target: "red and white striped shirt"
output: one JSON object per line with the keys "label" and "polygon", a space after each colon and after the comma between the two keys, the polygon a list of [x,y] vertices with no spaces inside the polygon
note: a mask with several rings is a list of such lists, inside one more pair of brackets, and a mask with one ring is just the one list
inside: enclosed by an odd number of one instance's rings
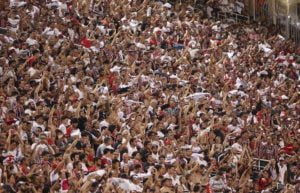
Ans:
{"label": "red and white striped shirt", "polygon": [[264,159],[269,160],[273,159],[277,160],[278,156],[278,147],[276,145],[270,144],[265,144],[261,142],[259,142],[256,148],[257,152],[257,157],[261,159]]}

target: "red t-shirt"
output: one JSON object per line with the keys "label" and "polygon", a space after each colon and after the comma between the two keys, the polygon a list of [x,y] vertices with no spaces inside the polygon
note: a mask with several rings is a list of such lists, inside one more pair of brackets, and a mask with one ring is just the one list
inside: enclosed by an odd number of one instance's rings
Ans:
{"label": "red t-shirt", "polygon": [[153,45],[157,46],[158,44],[157,40],[154,38],[153,37],[150,41],[150,44]]}
{"label": "red t-shirt", "polygon": [[87,48],[90,48],[92,44],[92,42],[90,40],[85,37],[85,39],[84,37],[81,41],[81,45],[82,45]]}
{"label": "red t-shirt", "polygon": [[65,180],[62,180],[61,185],[63,192],[65,190],[69,190],[69,183],[67,179],[63,179]]}
{"label": "red t-shirt", "polygon": [[72,132],[73,128],[72,125],[69,125],[66,129],[66,136],[70,136]]}
{"label": "red t-shirt", "polygon": [[259,191],[266,189],[268,185],[272,182],[272,179],[270,178],[260,178],[258,182],[259,187]]}

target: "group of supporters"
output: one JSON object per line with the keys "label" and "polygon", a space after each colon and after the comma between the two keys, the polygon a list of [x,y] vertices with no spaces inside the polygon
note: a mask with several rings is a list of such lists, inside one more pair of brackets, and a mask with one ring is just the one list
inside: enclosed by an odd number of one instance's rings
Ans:
{"label": "group of supporters", "polygon": [[140,192],[167,193],[300,193],[300,187],[300,66],[299,61],[300,49],[292,42],[277,34],[273,30],[257,24],[246,24],[215,20],[213,12],[218,1],[201,1],[201,9],[195,8],[194,3],[199,1],[109,0],[0,0],[0,188],[3,193],[136,193]]}

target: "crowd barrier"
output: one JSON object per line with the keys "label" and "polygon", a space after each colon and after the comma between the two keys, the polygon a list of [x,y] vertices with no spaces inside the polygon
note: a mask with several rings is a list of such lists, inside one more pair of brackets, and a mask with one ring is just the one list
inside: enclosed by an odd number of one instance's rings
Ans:
{"label": "crowd barrier", "polygon": [[260,171],[263,171],[268,164],[269,164],[270,160],[261,159],[257,158],[254,158],[254,162],[255,160],[253,167],[253,171],[252,175],[253,179],[257,179],[258,178],[260,173],[262,172]]}
{"label": "crowd barrier", "polygon": [[238,14],[238,13],[222,12],[218,12],[217,15],[217,19],[223,21],[221,20],[234,21],[235,23],[244,22],[250,22],[250,17],[245,15]]}
{"label": "crowd barrier", "polygon": [[[259,177],[259,175],[265,168],[270,162],[270,160],[267,160],[258,158],[254,158],[254,160],[252,168],[252,179],[257,180]],[[228,152],[223,152],[225,153],[220,154],[217,159],[218,162],[221,162],[226,156]]]}
{"label": "crowd barrier", "polygon": [[296,44],[300,46],[300,22],[295,22],[297,21],[293,22],[292,22],[287,25],[289,25],[288,30],[289,30],[288,34],[289,38],[293,40]]}
{"label": "crowd barrier", "polygon": [[280,1],[275,1],[275,7],[276,8],[272,7],[271,1],[265,1],[263,5],[261,6],[256,7],[256,13],[255,18],[267,25],[275,25],[278,30],[279,28],[279,33],[287,39],[289,39],[293,40],[296,44],[300,46],[300,22],[299,18],[291,17],[290,14],[295,15],[295,13],[289,13],[288,14],[289,10],[287,6],[289,5],[280,3]]}
{"label": "crowd barrier", "polygon": [[[270,162],[270,160],[261,159],[257,158],[254,158],[254,162],[255,161],[253,166],[252,179],[255,181],[259,179],[259,175],[265,168]],[[279,191],[284,189],[284,185],[279,182],[276,182],[276,187],[275,187],[276,189],[274,190]]]}

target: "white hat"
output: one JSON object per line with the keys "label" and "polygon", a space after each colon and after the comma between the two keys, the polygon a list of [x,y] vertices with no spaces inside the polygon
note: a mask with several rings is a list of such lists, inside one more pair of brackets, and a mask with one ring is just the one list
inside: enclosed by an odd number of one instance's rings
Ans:
{"label": "white hat", "polygon": [[163,6],[163,7],[168,8],[172,8],[172,5],[169,3],[165,3]]}
{"label": "white hat", "polygon": [[285,95],[283,95],[282,94],[281,99],[286,100],[290,98]]}
{"label": "white hat", "polygon": [[109,70],[112,72],[118,72],[119,73],[121,69],[121,67],[117,66],[115,66]]}
{"label": "white hat", "polygon": [[80,137],[81,135],[81,133],[79,129],[77,130],[76,130],[71,133],[71,137],[78,136]]}
{"label": "white hat", "polygon": [[177,79],[179,78],[175,75],[172,75],[171,74],[170,79]]}

